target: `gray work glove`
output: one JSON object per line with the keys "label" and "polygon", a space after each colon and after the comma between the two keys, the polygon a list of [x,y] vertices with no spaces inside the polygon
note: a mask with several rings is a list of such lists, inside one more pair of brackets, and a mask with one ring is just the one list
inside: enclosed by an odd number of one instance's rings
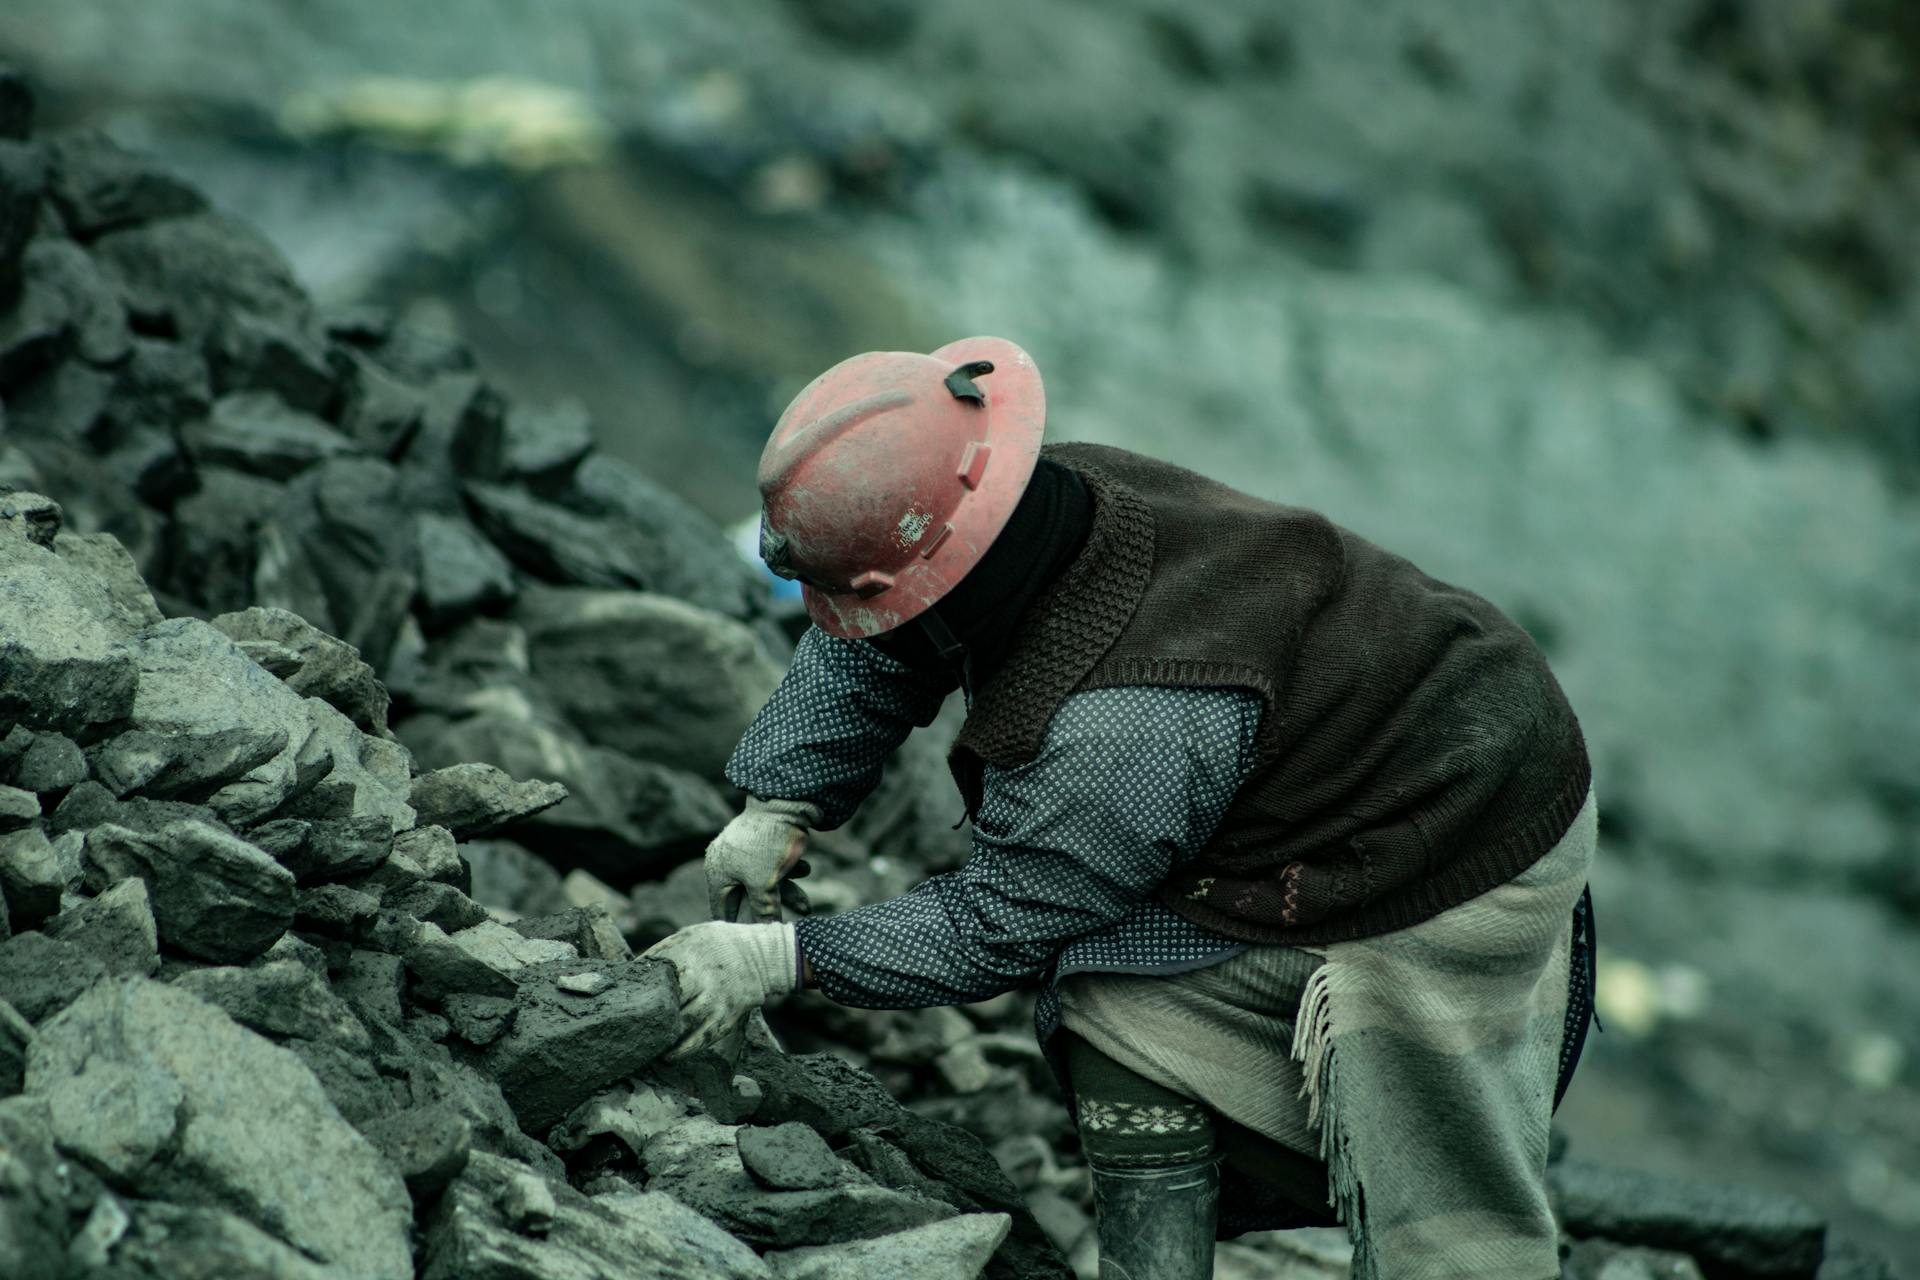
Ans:
{"label": "gray work glove", "polygon": [[806,894],[784,877],[805,875],[808,868],[799,858],[805,846],[807,829],[823,819],[822,811],[810,802],[784,799],[761,800],[750,795],[743,810],[708,845],[704,863],[711,916],[717,920],[734,921],[743,896],[753,921],[781,922],[783,902],[801,916],[809,911]]}
{"label": "gray work glove", "polygon": [[798,987],[797,944],[794,926],[787,924],[740,924],[712,921],[686,926],[648,949],[643,955],[669,960],[677,972],[680,989],[681,1037],[664,1057],[675,1060],[716,1044],[735,1031],[745,1017],[770,997],[791,992]]}

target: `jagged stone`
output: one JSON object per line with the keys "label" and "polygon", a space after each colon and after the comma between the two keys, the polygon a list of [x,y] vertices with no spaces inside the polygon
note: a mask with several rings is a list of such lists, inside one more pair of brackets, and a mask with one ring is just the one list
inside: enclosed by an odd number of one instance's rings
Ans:
{"label": "jagged stone", "polygon": [[133,706],[140,676],[124,633],[110,621],[105,588],[32,538],[7,531],[43,525],[28,497],[15,493],[0,502],[0,576],[9,586],[0,596],[0,718],[68,733],[127,717]]}
{"label": "jagged stone", "polygon": [[73,445],[92,451],[104,448],[105,419],[114,380],[113,373],[95,368],[80,360],[65,360],[35,374],[8,397],[8,424],[45,464],[53,459],[48,450],[39,446],[49,443]]}
{"label": "jagged stone", "polygon": [[319,418],[290,406],[270,391],[237,391],[219,397],[206,417],[185,425],[181,438],[196,464],[225,466],[272,480],[284,481],[323,460],[357,451],[357,445]]}
{"label": "jagged stone", "polygon": [[108,366],[123,362],[131,352],[131,340],[126,309],[115,289],[84,249],[68,240],[40,240],[30,244],[22,259],[23,278],[29,295],[38,287],[59,293],[70,327],[72,352],[93,365]]}
{"label": "jagged stone", "polygon": [[100,960],[110,974],[126,976],[150,976],[159,966],[157,927],[145,881],[136,875],[111,886],[103,893],[63,910],[44,927],[50,937],[74,944]]}
{"label": "jagged stone", "polygon": [[159,936],[165,944],[202,959],[226,963],[244,962],[267,950],[293,923],[295,892],[294,877],[253,844],[205,823],[190,820],[168,824],[152,837],[112,823],[95,829],[87,840],[87,857],[109,883],[137,875],[147,883]]}
{"label": "jagged stone", "polygon": [[672,1044],[677,1034],[679,991],[670,966],[638,958],[612,970],[618,985],[587,1003],[558,991],[553,979],[578,969],[577,965],[545,975],[523,970],[514,1028],[486,1051],[485,1066],[502,1088],[526,1132],[543,1132],[607,1084],[638,1071]]}
{"label": "jagged stone", "polygon": [[324,978],[296,961],[285,960],[246,967],[210,967],[183,974],[172,984],[221,1009],[240,1024],[276,1039],[300,1039],[332,1044],[351,1053],[365,1054],[371,1046],[365,1029],[346,1004],[331,992]]}
{"label": "jagged stone", "polygon": [[631,957],[632,951],[604,906],[592,908],[572,908],[567,911],[541,916],[523,917],[512,922],[510,928],[526,937],[552,940],[569,945],[582,957],[610,961],[620,961]]}
{"label": "jagged stone", "polygon": [[738,740],[778,683],[780,674],[751,630],[737,621],[680,600],[654,593],[541,590],[523,595],[516,616],[527,630],[532,675],[565,715],[592,742],[717,779]]}
{"label": "jagged stone", "polygon": [[604,1280],[615,1275],[701,1276],[719,1280],[770,1280],[771,1272],[753,1251],[692,1210],[663,1195],[637,1192],[589,1198],[562,1183],[548,1184],[554,1207],[547,1227],[538,1237],[514,1229],[501,1205],[512,1185],[524,1173],[519,1165],[490,1154],[475,1152],[465,1170],[448,1188],[427,1224],[422,1280]]}
{"label": "jagged stone", "polygon": [[[324,981],[329,975],[329,952],[313,942],[291,932],[284,935],[251,963],[256,967],[285,961],[298,964]],[[341,953],[343,958],[352,949],[348,948]]]}
{"label": "jagged stone", "polygon": [[952,1206],[915,1194],[879,1187],[849,1165],[844,1182],[824,1189],[780,1191],[762,1189],[749,1175],[736,1148],[735,1129],[703,1117],[691,1117],[654,1134],[643,1153],[649,1190],[663,1191],[724,1226],[735,1236],[757,1246],[777,1248],[838,1243],[915,1227],[955,1216]]}
{"label": "jagged stone", "polygon": [[280,485],[229,468],[206,466],[194,469],[196,489],[175,503],[168,537],[175,564],[192,566],[192,573],[172,580],[173,587],[184,597],[216,613],[254,604],[254,565],[260,527],[284,513],[286,498]]}
{"label": "jagged stone", "polygon": [[556,988],[564,993],[589,998],[599,995],[615,986],[614,980],[604,972],[590,971],[562,976],[555,981]]}
{"label": "jagged stone", "polygon": [[511,563],[464,518],[425,511],[415,516],[413,524],[414,549],[419,567],[420,602],[431,624],[444,627],[486,610],[512,603],[519,588]]}
{"label": "jagged stone", "polygon": [[211,410],[213,399],[212,379],[207,361],[198,349],[176,342],[135,335],[127,359],[113,371],[113,381],[105,411],[110,430],[120,437],[140,427],[170,429],[204,416]]}
{"label": "jagged stone", "polygon": [[379,816],[399,835],[415,827],[416,815],[408,801],[412,780],[406,749],[398,744],[362,733],[340,710],[317,698],[309,698],[304,701],[314,730],[313,752],[332,762],[318,783],[287,805],[283,817],[342,821],[356,817]]}
{"label": "jagged stone", "polygon": [[421,997],[435,1002],[457,993],[510,998],[519,990],[514,978],[457,944],[438,926],[412,919],[400,912],[383,910],[376,919],[371,941],[379,949],[400,957],[416,978]]}
{"label": "jagged stone", "polygon": [[1604,1240],[1576,1240],[1562,1262],[1563,1280],[1702,1280],[1700,1268],[1694,1260],[1685,1254],[1620,1245]]}
{"label": "jagged stone", "polygon": [[331,983],[333,991],[363,1016],[397,1026],[403,1017],[402,996],[405,986],[405,969],[401,957],[357,948],[351,951]]}
{"label": "jagged stone", "polygon": [[82,992],[108,975],[101,960],[73,943],[57,940],[40,932],[24,932],[0,945],[0,998],[8,1002],[26,1020],[37,1025],[76,999]]}
{"label": "jagged stone", "polygon": [[88,240],[103,232],[148,221],[200,211],[207,205],[203,196],[150,157],[124,149],[100,132],[88,131],[58,136],[50,142],[51,193],[73,235]]}
{"label": "jagged stone", "polygon": [[348,941],[363,940],[369,933],[381,906],[382,900],[340,884],[327,884],[300,890],[296,899],[294,927],[307,932]]}
{"label": "jagged stone", "polygon": [[290,739],[287,727],[234,725],[201,733],[145,729],[128,731],[93,747],[89,767],[118,799],[137,793],[156,798],[190,797],[204,799],[285,753]]}
{"label": "jagged stone", "polygon": [[[102,1056],[83,1060],[74,1072],[36,1081],[30,1052],[28,1087],[48,1102],[59,1146],[79,1157],[94,1172],[114,1186],[137,1187],[151,1162],[172,1143],[178,1124],[178,1114],[185,1097],[178,1081],[165,1072]],[[46,1034],[57,1034],[59,1028],[49,1025]]]}
{"label": "jagged stone", "polygon": [[82,534],[64,529],[57,538],[53,549],[62,561],[75,567],[103,591],[95,600],[105,606],[105,615],[130,635],[162,621],[163,617],[126,546],[110,532]]}
{"label": "jagged stone", "polygon": [[558,1209],[554,1191],[547,1181],[530,1171],[522,1170],[512,1176],[497,1199],[503,1216],[510,1228],[522,1235],[545,1236],[551,1231]]}
{"label": "jagged stone", "polygon": [[29,378],[61,360],[72,347],[74,319],[70,294],[58,278],[64,258],[43,241],[30,244],[19,260],[19,296],[0,312],[0,392],[11,393]]}
{"label": "jagged stone", "polygon": [[27,790],[43,794],[62,794],[88,777],[88,766],[84,754],[76,743],[63,735],[49,731],[39,734],[14,768],[13,783]]}
{"label": "jagged stone", "polygon": [[34,792],[16,787],[0,785],[0,832],[16,831],[41,817],[41,804]]}
{"label": "jagged stone", "polygon": [[422,820],[421,824],[395,838],[395,856],[406,860],[417,869],[421,877],[462,887],[468,882],[468,871],[460,856],[454,834],[445,827]]}
{"label": "jagged stone", "polygon": [[381,899],[382,906],[401,911],[417,919],[433,923],[458,939],[459,932],[491,921],[487,909],[450,884],[428,880],[387,892]]}
{"label": "jagged stone", "polygon": [[[13,929],[35,928],[59,911],[62,895],[68,886],[60,861],[44,831],[38,827],[28,827],[0,836],[0,888],[4,888],[6,904]],[[0,788],[0,806],[5,805],[5,788]]]}
{"label": "jagged stone", "polygon": [[358,352],[345,352],[346,384],[339,422],[343,431],[363,447],[389,460],[401,454],[421,425],[427,400],[418,388],[395,377],[374,360]]}
{"label": "jagged stone", "polygon": [[396,1111],[375,1121],[361,1130],[402,1175],[415,1202],[425,1204],[438,1197],[466,1166],[471,1154],[473,1139],[472,1124],[447,1106],[435,1105]]}
{"label": "jagged stone", "polygon": [[933,1275],[968,1280],[978,1277],[1009,1233],[1011,1220],[1006,1214],[967,1214],[869,1239],[834,1245],[804,1247],[769,1253],[765,1258],[779,1280],[840,1280],[845,1277]]}
{"label": "jagged stone", "polygon": [[612,1087],[579,1104],[549,1135],[549,1146],[562,1153],[584,1150],[594,1139],[611,1135],[637,1158],[653,1136],[690,1115],[693,1109],[684,1097],[667,1090],[625,1082]]}
{"label": "jagged stone", "polygon": [[[223,1012],[183,991],[144,979],[124,978],[102,983],[40,1029],[29,1055],[26,1092],[40,1097],[71,1089],[83,1072],[123,1069],[125,1086],[149,1097],[178,1095],[182,1104],[165,1110],[172,1129],[169,1160],[141,1171],[135,1187],[143,1194],[233,1208],[314,1258],[370,1280],[405,1280],[412,1275],[403,1184],[370,1144],[344,1122],[300,1059],[235,1024]],[[95,1147],[108,1150],[128,1130],[101,1124],[89,1134]],[[128,1111],[139,1117],[161,1111],[150,1105]],[[56,1125],[63,1146],[70,1134]]]}
{"label": "jagged stone", "polygon": [[395,838],[390,821],[382,815],[370,814],[335,820],[278,819],[251,829],[248,837],[289,870],[302,885],[344,879],[375,869],[384,863],[394,850]]}
{"label": "jagged stone", "polygon": [[352,647],[318,629],[301,617],[280,609],[258,607],[214,617],[211,624],[238,642],[270,642],[293,652],[300,661],[296,672],[280,677],[298,694],[322,699],[348,716],[362,730],[378,734],[386,731],[389,697],[372,669]]}
{"label": "jagged stone", "polygon": [[498,474],[550,490],[565,481],[593,448],[594,440],[590,414],[583,403],[569,399],[546,405],[516,404],[508,407],[503,419],[498,460]]}
{"label": "jagged stone", "polygon": [[515,974],[529,967],[578,959],[577,951],[567,943],[525,936],[506,925],[489,919],[449,935],[452,942],[476,958],[502,973]]}
{"label": "jagged stone", "polygon": [[740,1126],[735,1135],[742,1165],[759,1186],[773,1190],[813,1190],[854,1180],[852,1167],[838,1159],[818,1133],[802,1124],[789,1122],[774,1126]]}
{"label": "jagged stone", "polygon": [[[90,779],[73,788],[48,818],[48,828],[61,838],[78,837],[84,842],[85,834],[95,828],[110,823],[121,825],[151,836],[156,835],[170,823],[189,820],[203,822],[227,830],[212,810],[202,805],[137,797],[118,801],[103,784]],[[111,881],[95,876],[94,891],[103,890]]]}
{"label": "jagged stone", "polygon": [[19,287],[21,258],[37,223],[41,198],[46,188],[47,168],[43,150],[14,141],[0,141],[0,306],[11,301]]}
{"label": "jagged stone", "polygon": [[1549,1170],[1549,1183],[1564,1229],[1577,1237],[1598,1236],[1615,1242],[1689,1254],[1706,1269],[1753,1277],[1811,1276],[1819,1265],[1826,1233],[1826,1221],[1811,1206],[1785,1193],[1600,1166],[1577,1160],[1564,1160]]}
{"label": "jagged stone", "polygon": [[458,840],[486,834],[557,804],[568,795],[564,786],[535,780],[516,781],[494,765],[478,762],[453,765],[414,778],[408,800],[423,823],[447,827]]}
{"label": "jagged stone", "polygon": [[[0,1098],[18,1093],[23,1084],[27,1052],[34,1036],[33,1025],[8,1001],[0,998]],[[5,1257],[4,1247],[0,1247],[0,1259]],[[4,1231],[0,1229],[0,1237],[4,1237]]]}
{"label": "jagged stone", "polygon": [[307,331],[253,315],[238,313],[221,317],[207,346],[215,388],[222,393],[253,391],[270,393],[289,408],[324,419],[331,414],[339,395],[339,380],[329,358],[325,342]]}
{"label": "jagged stone", "polygon": [[480,1048],[492,1044],[511,1027],[517,1007],[512,1000],[473,994],[456,994],[445,998],[443,1009],[454,1033],[470,1044]]}
{"label": "jagged stone", "polygon": [[628,524],[585,516],[514,487],[477,481],[466,484],[465,493],[476,523],[499,548],[528,573],[557,585],[610,589],[649,589],[664,558],[657,541]]}
{"label": "jagged stone", "polygon": [[0,1182],[8,1191],[0,1197],[0,1273],[16,1280],[70,1280],[66,1251],[75,1227],[100,1193],[100,1183],[77,1162],[64,1157],[55,1147],[50,1115],[43,1099],[16,1097],[0,1100]]}
{"label": "jagged stone", "polygon": [[197,344],[204,342],[221,319],[234,313],[258,315],[286,323],[302,323],[309,305],[281,254],[251,228],[225,215],[201,212],[107,233],[94,242],[93,252],[116,281],[132,312],[144,318],[150,329],[169,322],[182,339]]}

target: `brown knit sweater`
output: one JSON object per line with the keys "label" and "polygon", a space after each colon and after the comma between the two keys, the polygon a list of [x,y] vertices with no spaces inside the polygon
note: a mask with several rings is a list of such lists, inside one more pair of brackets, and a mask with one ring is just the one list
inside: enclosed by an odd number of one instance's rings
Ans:
{"label": "brown knit sweater", "polygon": [[1307,510],[1259,500],[1183,468],[1108,446],[1061,443],[1043,451],[1085,478],[1095,499],[1092,528],[1083,550],[1021,620],[1003,666],[978,692],[948,760],[971,815],[980,803],[983,765],[1011,766],[1033,760],[1059,703],[1078,690],[1121,685],[1242,686],[1264,698],[1258,762],[1207,846],[1160,890],[1170,909],[1221,934],[1252,942],[1317,944],[1383,933],[1415,924],[1511,878],[1554,845],[1572,822],[1590,786],[1590,767],[1576,717],[1529,635],[1480,596],[1429,578],[1407,561]]}

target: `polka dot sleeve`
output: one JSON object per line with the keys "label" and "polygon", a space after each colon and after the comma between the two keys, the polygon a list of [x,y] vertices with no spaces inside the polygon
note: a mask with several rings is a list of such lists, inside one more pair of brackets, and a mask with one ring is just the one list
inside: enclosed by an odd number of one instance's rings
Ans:
{"label": "polka dot sleeve", "polygon": [[871,644],[832,636],[812,626],[801,636],[791,665],[773,695],[751,723],[725,766],[725,776],[735,785],[762,799],[810,800],[823,810],[822,831],[842,825],[879,783],[885,761],[915,727],[931,724],[952,688],[891,659]]}
{"label": "polka dot sleeve", "polygon": [[1174,866],[1204,846],[1251,766],[1261,700],[1243,691],[1132,687],[1084,691],[1067,699],[1055,715],[1039,757],[1022,767],[987,769],[972,855],[962,869],[930,879],[899,899],[797,924],[817,987],[840,1003],[869,1008],[914,1007],[979,1000],[1034,981],[1073,943],[1094,963],[1148,970],[1182,958],[1168,948],[1222,956],[1236,946],[1168,913],[1150,896]]}

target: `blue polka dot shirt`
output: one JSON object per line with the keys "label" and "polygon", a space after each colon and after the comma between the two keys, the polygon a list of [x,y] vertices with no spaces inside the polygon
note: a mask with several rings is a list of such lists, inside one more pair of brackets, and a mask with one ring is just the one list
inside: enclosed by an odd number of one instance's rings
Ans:
{"label": "blue polka dot shirt", "polygon": [[[1245,947],[1173,914],[1151,895],[1170,872],[1204,846],[1251,768],[1263,702],[1253,690],[1134,686],[1077,692],[1061,703],[1036,759],[1012,768],[987,767],[969,860],[958,870],[932,877],[895,900],[797,924],[798,939],[820,990],[840,1003],[865,1008],[907,1008],[978,1001],[1021,986],[1040,984],[1036,1026],[1043,1044],[1058,1025],[1057,978],[1085,970],[1169,974],[1220,962]],[[931,723],[952,686],[898,663],[864,641],[835,638],[813,627],[802,636],[787,676],[744,734],[725,771],[734,784],[761,798],[805,799],[822,808],[824,830],[843,824],[878,783],[884,761],[914,728]]]}

